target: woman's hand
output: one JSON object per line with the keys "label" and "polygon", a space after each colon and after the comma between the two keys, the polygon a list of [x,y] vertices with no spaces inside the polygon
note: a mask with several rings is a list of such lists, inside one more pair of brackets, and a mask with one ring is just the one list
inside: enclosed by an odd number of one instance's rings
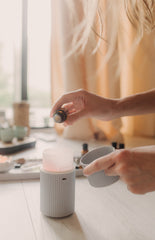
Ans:
{"label": "woman's hand", "polygon": [[119,175],[121,180],[125,182],[127,184],[127,188],[132,192],[138,194],[143,194],[148,192],[155,191],[155,146],[147,146],[145,147],[141,147],[132,149],[118,150],[102,158],[100,158],[96,160],[84,169],[84,173],[85,175],[89,175],[93,173],[102,170],[104,170],[107,176],[114,176]]}
{"label": "woman's hand", "polygon": [[54,105],[51,111],[51,117],[52,117],[55,111],[61,108],[65,108],[68,113],[67,119],[65,122],[66,125],[70,125],[74,123],[77,120],[83,117],[94,117],[103,120],[110,120],[114,118],[115,118],[115,107],[117,100],[109,99],[104,98],[84,90],[75,90],[77,91],[70,92],[63,95],[62,95]]}

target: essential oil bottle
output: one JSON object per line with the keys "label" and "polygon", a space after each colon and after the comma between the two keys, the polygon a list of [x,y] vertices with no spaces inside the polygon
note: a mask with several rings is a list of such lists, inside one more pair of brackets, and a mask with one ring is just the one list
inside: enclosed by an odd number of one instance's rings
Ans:
{"label": "essential oil bottle", "polygon": [[83,143],[82,148],[81,154],[82,156],[88,152],[88,144],[87,143]]}
{"label": "essential oil bottle", "polygon": [[60,123],[64,122],[67,118],[67,111],[66,111],[63,109],[58,109],[60,110],[55,110],[57,111],[53,114],[53,118],[56,123]]}
{"label": "essential oil bottle", "polygon": [[[88,152],[88,144],[87,143],[83,143],[82,146],[81,157]],[[77,167],[80,169],[84,168],[80,165]]]}
{"label": "essential oil bottle", "polygon": [[125,144],[123,143],[119,143],[119,149],[124,149],[125,148]]}
{"label": "essential oil bottle", "polygon": [[112,142],[111,144],[116,150],[117,148],[117,142]]}

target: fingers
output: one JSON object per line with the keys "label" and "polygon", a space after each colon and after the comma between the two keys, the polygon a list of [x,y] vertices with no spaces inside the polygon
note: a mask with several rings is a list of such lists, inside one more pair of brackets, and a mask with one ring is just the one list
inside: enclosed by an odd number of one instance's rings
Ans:
{"label": "fingers", "polygon": [[58,109],[62,107],[62,105],[70,103],[72,103],[76,100],[78,106],[79,102],[83,101],[81,102],[83,102],[85,94],[86,95],[87,95],[87,91],[86,91],[82,89],[80,89],[70,92],[66,93],[59,98],[53,106],[51,112],[51,117],[52,117],[54,112]]}
{"label": "fingers", "polygon": [[50,115],[52,118],[54,113],[57,110],[61,108],[64,108],[67,112],[67,118],[64,124],[64,126],[71,125],[78,119],[85,116],[87,114],[87,110],[85,106],[85,99],[86,91],[84,90],[78,90],[65,94],[59,98],[55,104],[53,106]]}
{"label": "fingers", "polygon": [[116,152],[112,152],[114,153],[111,153],[103,157],[99,158],[98,159],[94,161],[86,167],[85,167],[83,172],[85,176],[86,175],[87,176],[92,174],[98,171],[106,169],[112,166],[113,165],[115,160],[114,157],[116,154]]}
{"label": "fingers", "polygon": [[119,174],[116,168],[116,164],[114,163],[112,166],[104,170],[105,174],[108,176],[118,176]]}
{"label": "fingers", "polygon": [[74,113],[76,110],[73,104],[73,102],[65,104],[63,104],[61,108],[65,109],[65,111],[69,114]]}
{"label": "fingers", "polygon": [[131,151],[127,150],[128,149],[124,149],[122,150],[117,150],[103,157],[99,158],[87,166],[84,170],[84,175],[89,175],[101,170],[104,170],[107,175],[112,176],[118,175],[120,176],[129,174],[133,174],[133,171],[135,171],[135,167],[131,167]]}
{"label": "fingers", "polygon": [[57,100],[57,101],[53,106],[51,111],[50,116],[53,117],[53,115],[56,110],[61,108],[63,104],[64,106],[64,103],[69,103],[70,104],[72,102],[70,98],[70,94],[66,94],[64,95]]}
{"label": "fingers", "polygon": [[66,125],[71,125],[77,120],[87,115],[86,114],[86,113],[83,109],[82,111],[76,112],[74,114],[74,112],[70,114],[68,114],[67,118],[66,122],[65,120]]}

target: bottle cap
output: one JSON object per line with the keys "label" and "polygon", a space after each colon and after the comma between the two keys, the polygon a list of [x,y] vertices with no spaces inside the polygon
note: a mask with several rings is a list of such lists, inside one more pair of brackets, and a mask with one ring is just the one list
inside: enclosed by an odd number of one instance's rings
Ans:
{"label": "bottle cap", "polygon": [[88,144],[87,143],[83,143],[83,145],[82,146],[84,151],[88,151]]}

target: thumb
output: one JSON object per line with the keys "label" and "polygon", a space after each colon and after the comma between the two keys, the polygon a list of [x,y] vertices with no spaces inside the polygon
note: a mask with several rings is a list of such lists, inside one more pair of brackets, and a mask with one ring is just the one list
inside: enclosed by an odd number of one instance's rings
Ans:
{"label": "thumb", "polygon": [[76,121],[81,118],[86,116],[86,111],[84,110],[74,113],[70,114],[68,114],[67,119],[65,122],[67,125],[71,125]]}
{"label": "thumb", "polygon": [[85,167],[83,172],[85,176],[86,175],[87,176],[99,171],[104,170],[110,167],[114,164],[114,160],[115,152],[111,152],[113,153],[109,153],[109,154],[102,157],[98,158],[91,163],[86,167]]}

